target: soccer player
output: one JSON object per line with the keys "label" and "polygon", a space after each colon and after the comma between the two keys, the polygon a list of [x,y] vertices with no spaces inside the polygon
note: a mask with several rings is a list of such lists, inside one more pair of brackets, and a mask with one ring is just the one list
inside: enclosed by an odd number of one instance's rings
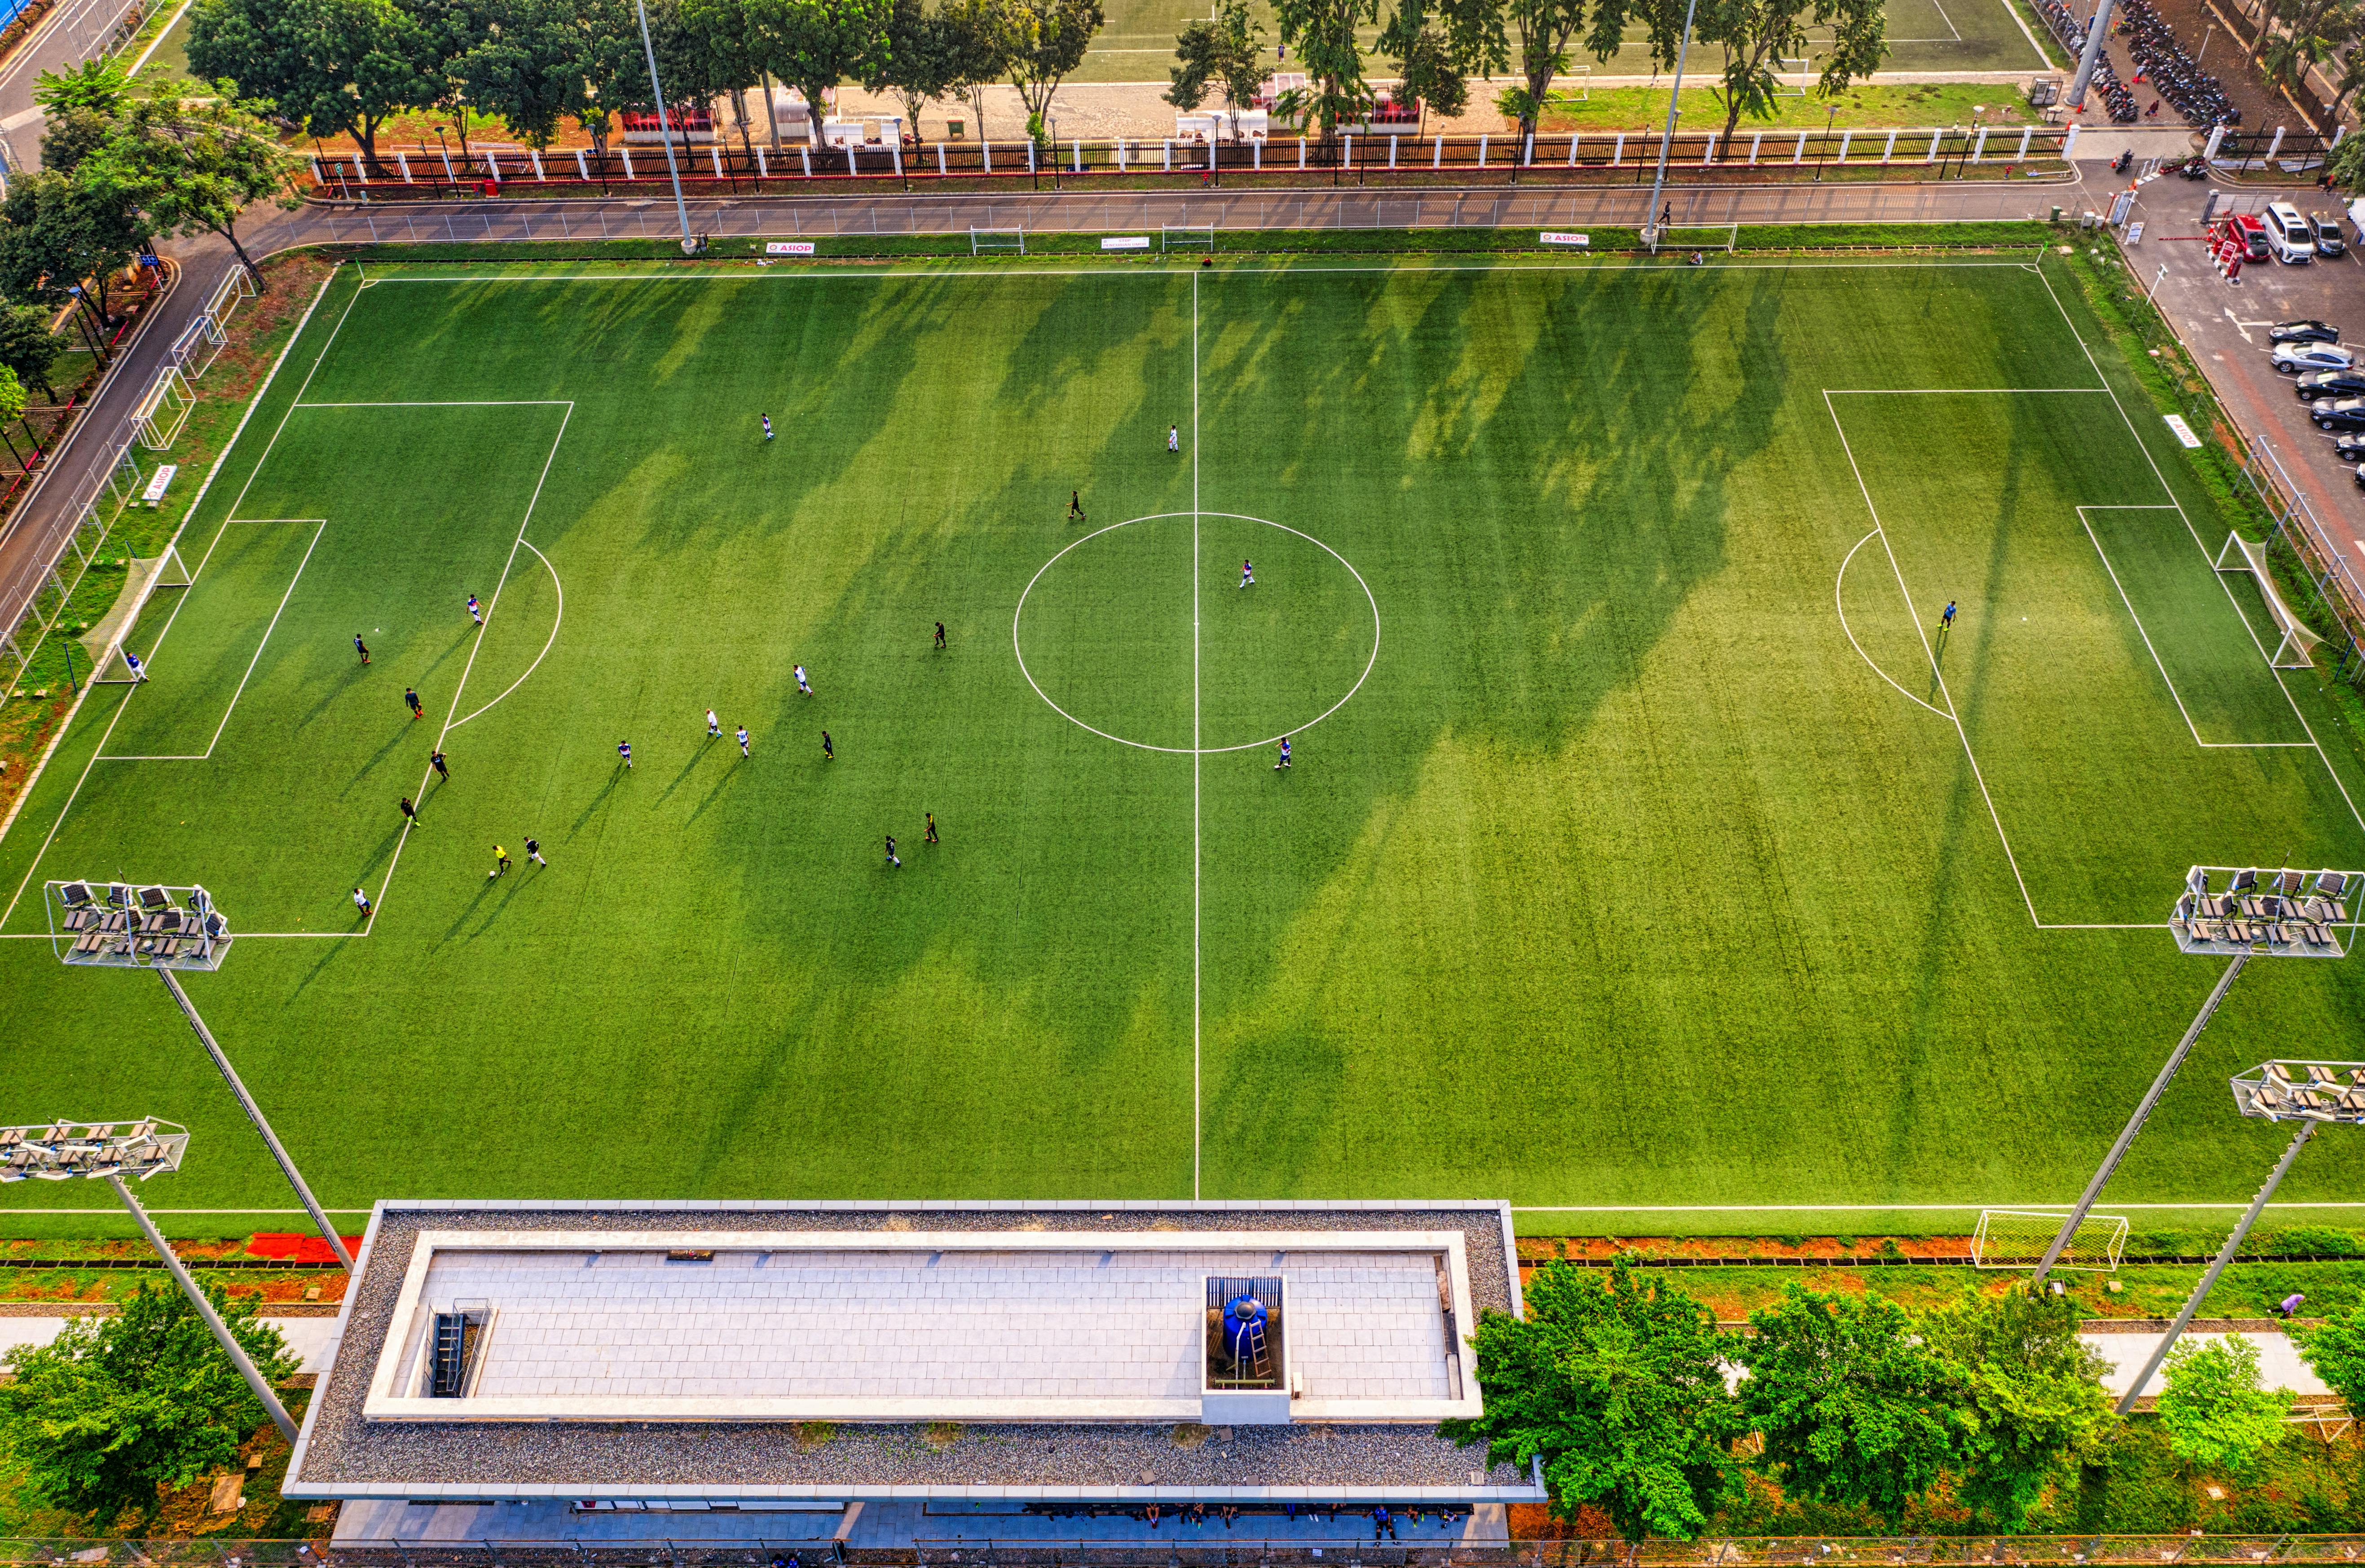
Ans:
{"label": "soccer player", "polygon": [[935,623],[935,635],[934,645],[936,650],[944,650],[947,646],[947,634],[944,623],[940,620]]}
{"label": "soccer player", "polygon": [[472,593],[468,597],[466,603],[467,610],[476,625],[480,627],[484,624],[477,596]]}
{"label": "soccer player", "polygon": [[768,413],[761,415],[761,422],[764,440],[768,442],[774,439],[774,433],[773,427]]}
{"label": "soccer player", "polygon": [[125,649],[123,655],[126,665],[135,683],[142,682],[147,678],[142,662],[136,655]]}
{"label": "soccer player", "polygon": [[1275,770],[1286,769],[1292,766],[1290,740],[1286,735],[1280,740],[1278,759],[1275,765]]}
{"label": "soccer player", "polygon": [[368,666],[371,661],[370,654],[361,634],[356,633],[353,640],[362,666]]}
{"label": "soccer player", "polygon": [[1179,426],[1171,424],[1167,446],[1167,450],[1171,453],[1179,453],[1180,449],[1179,431]]}
{"label": "soccer player", "polygon": [[372,915],[372,903],[364,888],[356,887],[353,894],[353,901],[361,915],[366,920]]}
{"label": "soccer player", "polygon": [[617,748],[622,766],[630,769],[633,767],[631,745],[628,741],[620,741]]}
{"label": "soccer player", "polygon": [[719,738],[723,733],[715,711],[710,708],[706,712],[707,732],[709,738]]}
{"label": "soccer player", "polygon": [[418,819],[418,812],[412,801],[407,796],[400,799],[399,809],[408,824],[415,823]]}
{"label": "soccer player", "polygon": [[530,836],[524,840],[524,846],[530,861],[546,868],[547,863],[541,855],[537,839]]}
{"label": "soccer player", "polygon": [[1070,521],[1082,521],[1086,520],[1086,515],[1081,505],[1080,491],[1071,489],[1071,498],[1068,515]]}
{"label": "soccer player", "polygon": [[924,844],[935,845],[939,843],[938,830],[931,812],[924,812],[925,823]]}
{"label": "soccer player", "polygon": [[806,695],[813,695],[813,691],[809,682],[808,675],[803,666],[798,664],[793,666],[793,674],[801,692]]}
{"label": "soccer player", "polygon": [[834,760],[834,746],[829,732],[823,730],[821,736],[825,760]]}
{"label": "soccer player", "polygon": [[445,755],[438,749],[431,752],[431,766],[440,778],[448,782],[449,776]]}
{"label": "soccer player", "polygon": [[424,716],[421,701],[414,688],[406,687],[405,700],[412,712],[415,721]]}
{"label": "soccer player", "polygon": [[494,846],[496,859],[495,867],[488,874],[488,879],[495,878],[510,868],[511,860],[504,847],[497,843]]}
{"label": "soccer player", "polygon": [[892,868],[900,868],[901,863],[896,852],[896,843],[891,834],[885,836],[885,852],[888,864]]}
{"label": "soccer player", "polygon": [[1242,577],[1239,587],[1242,588],[1254,585],[1252,563],[1244,557],[1242,571]]}
{"label": "soccer player", "polygon": [[1943,611],[1941,621],[1943,630],[1950,630],[1957,611],[1956,601],[1950,600]]}
{"label": "soccer player", "polygon": [[749,733],[742,723],[735,729],[735,736],[744,758],[750,756],[749,743]]}

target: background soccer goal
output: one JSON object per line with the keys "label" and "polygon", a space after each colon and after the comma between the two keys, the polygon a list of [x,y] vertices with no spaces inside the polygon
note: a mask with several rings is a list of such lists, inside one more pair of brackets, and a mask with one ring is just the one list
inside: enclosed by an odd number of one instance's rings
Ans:
{"label": "background soccer goal", "polygon": [[[2040,1261],[2068,1215],[2065,1212],[2005,1211],[1983,1210],[1971,1245],[1974,1266],[1983,1269],[2032,1269]],[[2081,1223],[2057,1262],[2055,1269],[2111,1272],[2117,1271],[2129,1226],[2126,1218],[2089,1214]]]}
{"label": "background soccer goal", "polygon": [[1702,252],[1712,251],[1731,252],[1736,246],[1738,224],[1693,226],[1669,225],[1659,232],[1656,243],[1659,251]]}
{"label": "background soccer goal", "polygon": [[993,252],[1010,252],[1025,254],[1025,230],[1016,229],[986,229],[971,228],[972,255]]}
{"label": "background soccer goal", "polygon": [[1215,225],[1166,226],[1162,227],[1161,248],[1162,252],[1202,251],[1212,252],[1215,248]]}
{"label": "background soccer goal", "polygon": [[97,673],[91,678],[95,684],[133,683],[137,678],[125,657],[124,644],[150,598],[160,589],[189,588],[192,578],[175,545],[168,543],[160,557],[129,562],[125,588],[105,619],[81,640],[93,655]]}

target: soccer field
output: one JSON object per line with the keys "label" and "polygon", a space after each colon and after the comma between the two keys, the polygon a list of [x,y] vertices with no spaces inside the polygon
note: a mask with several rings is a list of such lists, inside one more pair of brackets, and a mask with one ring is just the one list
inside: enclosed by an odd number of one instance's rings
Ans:
{"label": "soccer field", "polygon": [[[1532,1225],[1650,1233],[1721,1205],[2026,1205],[2068,1199],[2219,972],[2178,956],[2162,923],[2189,863],[2365,866],[2365,785],[2351,740],[2308,680],[2268,667],[2256,591],[2209,568],[2225,526],[2056,263],[1436,266],[983,264],[902,269],[342,270],[319,303],[187,527],[194,587],[159,591],[134,634],[153,678],[90,700],[0,848],[0,935],[41,932],[40,881],[67,876],[205,883],[244,937],[190,992],[331,1207],[390,1197],[1509,1197]],[[0,940],[0,1120],[157,1114],[199,1134],[158,1206],[251,1212],[293,1202],[155,980],[59,968],[39,939]],[[2110,1193],[2118,1205],[2243,1201],[2282,1139],[2236,1119],[2222,1080],[2263,1057],[2359,1055],[2359,967],[2352,960],[2252,965]],[[2351,1199],[2365,1162],[2336,1137],[2301,1161],[2285,1201]],[[100,1206],[99,1190],[13,1187],[6,1208]],[[1905,1206],[1856,1228],[1962,1228],[1965,1214]]]}

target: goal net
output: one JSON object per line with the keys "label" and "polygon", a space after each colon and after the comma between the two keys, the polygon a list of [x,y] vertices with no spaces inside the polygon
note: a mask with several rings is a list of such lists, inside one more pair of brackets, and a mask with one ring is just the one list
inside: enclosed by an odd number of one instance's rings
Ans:
{"label": "goal net", "polygon": [[186,588],[193,580],[175,545],[168,543],[160,557],[129,562],[125,588],[106,617],[82,641],[92,656],[96,672],[92,678],[99,684],[131,684],[147,678],[143,661],[134,664],[138,656],[124,646],[151,595],[163,588]]}
{"label": "goal net", "polygon": [[[2313,668],[2312,652],[2324,639],[2301,621],[2283,601],[2269,570],[2266,548],[2231,532],[2214,565],[2219,573],[2248,571],[2252,576],[2279,633],[2279,642],[2269,662],[2276,668]],[[2229,557],[2238,554],[2240,559],[2229,565]]]}
{"label": "goal net", "polygon": [[986,229],[971,228],[972,255],[990,252],[1003,252],[1025,254],[1025,230],[1017,229]]}
{"label": "goal net", "polygon": [[1732,252],[1736,246],[1738,224],[1697,226],[1669,225],[1659,230],[1655,245],[1661,251]]}
{"label": "goal net", "polygon": [[1813,79],[1811,56],[1800,57],[1777,57],[1775,62],[1775,85],[1772,91],[1774,96],[1805,96]]}
{"label": "goal net", "polygon": [[131,424],[142,445],[152,451],[167,450],[177,437],[195,405],[195,394],[176,364],[167,364],[132,412]]}
{"label": "goal net", "polygon": [[[1983,1210],[1971,1246],[1975,1268],[2001,1270],[2033,1269],[2042,1259],[2069,1215],[2066,1212]],[[2057,1269],[2111,1272],[2117,1270],[2129,1226],[2126,1218],[2089,1214],[2081,1222],[2054,1266]]]}
{"label": "goal net", "polygon": [[1177,226],[1170,225],[1162,227],[1161,248],[1162,252],[1202,251],[1212,252],[1215,248],[1215,225]]}

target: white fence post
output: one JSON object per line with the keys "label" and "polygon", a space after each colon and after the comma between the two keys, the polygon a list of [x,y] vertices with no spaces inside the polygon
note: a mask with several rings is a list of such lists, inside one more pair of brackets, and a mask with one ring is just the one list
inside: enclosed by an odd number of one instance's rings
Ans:
{"label": "white fence post", "polygon": [[1298,140],[1298,166],[1302,171],[1306,165],[1306,140],[1302,135]]}
{"label": "white fence post", "polygon": [[1574,167],[1577,165],[1578,156],[1579,137],[1575,134],[1572,134],[1569,146],[1568,165]]}
{"label": "white fence post", "polygon": [[[2068,128],[2062,140],[2060,155],[2064,161],[2071,160],[2081,127],[2073,124]],[[2213,133],[2209,147],[2210,155],[2214,155],[2217,142],[2217,138],[2223,134],[2223,127],[2218,127]]]}
{"label": "white fence post", "polygon": [[992,170],[991,159],[991,145],[990,140],[981,140],[981,147],[983,157],[983,173],[990,174]]}
{"label": "white fence post", "polygon": [[1433,148],[1432,169],[1441,168],[1441,151],[1442,139],[1440,134],[1434,140]]}
{"label": "white fence post", "polygon": [[2285,127],[2277,126],[2265,156],[2265,162],[2271,164],[2277,156],[2285,136]]}
{"label": "white fence post", "polygon": [[1945,128],[1937,128],[1933,130],[1930,146],[1924,159],[1924,163],[1934,162],[1937,158],[1939,147],[1945,134]]}
{"label": "white fence post", "polygon": [[588,168],[588,162],[583,149],[576,149],[575,156],[578,170],[578,177],[587,184],[590,179]]}
{"label": "white fence post", "polygon": [[1523,151],[1522,161],[1524,166],[1533,166],[1534,133],[1530,131],[1526,136]]}
{"label": "white fence post", "polygon": [[755,150],[758,169],[758,179],[768,177],[768,164],[766,148],[757,146]]}
{"label": "white fence post", "polygon": [[2034,128],[2033,125],[2023,128],[2014,159],[2015,162],[2025,162]]}
{"label": "white fence post", "polygon": [[948,172],[945,141],[940,140],[936,146],[936,151],[939,175],[946,175]]}
{"label": "white fence post", "polygon": [[1852,140],[1853,130],[1843,131],[1843,138],[1836,161],[1844,164],[1847,159]]}
{"label": "white fence post", "polygon": [[1615,167],[1621,164],[1625,132],[1621,131],[1617,132],[1610,166]]}
{"label": "white fence post", "polygon": [[398,170],[405,184],[412,184],[412,177],[407,162],[407,154],[398,151],[397,156]]}
{"label": "white fence post", "polygon": [[629,146],[620,146],[620,151],[624,168],[624,178],[627,184],[634,182],[634,175]]}
{"label": "white fence post", "polygon": [[1717,140],[1721,132],[1711,131],[1704,143],[1702,167],[1705,168],[1714,164]]}
{"label": "white fence post", "polygon": [[1748,162],[1750,166],[1754,166],[1758,161],[1760,144],[1763,134],[1762,130],[1753,134]]}
{"label": "white fence post", "polygon": [[1481,133],[1477,151],[1477,166],[1482,169],[1487,167],[1488,135]]}
{"label": "white fence post", "polygon": [[1982,125],[1978,130],[1970,161],[1975,165],[1982,161],[1984,147],[1989,132],[1989,127]]}

